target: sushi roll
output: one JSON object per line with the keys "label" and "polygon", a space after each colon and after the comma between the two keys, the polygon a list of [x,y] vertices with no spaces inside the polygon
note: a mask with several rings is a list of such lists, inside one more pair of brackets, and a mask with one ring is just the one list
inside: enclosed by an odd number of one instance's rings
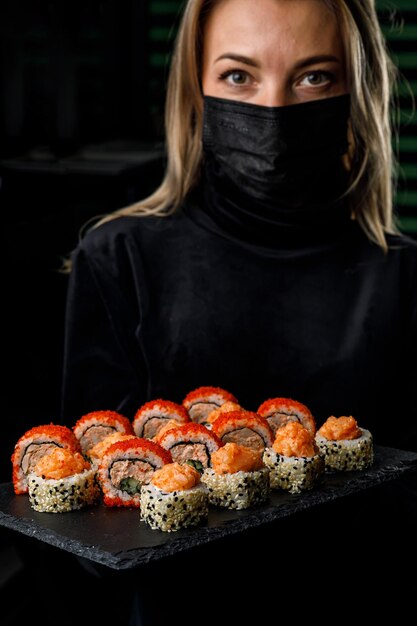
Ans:
{"label": "sushi roll", "polygon": [[247,446],[258,451],[272,446],[273,438],[273,434],[267,420],[263,417],[253,412],[241,409],[239,410],[225,413],[216,419],[212,424],[211,431],[217,435],[223,443],[232,442]]}
{"label": "sushi roll", "polygon": [[81,450],[78,440],[71,429],[63,425],[51,424],[45,425],[39,425],[32,428],[25,432],[19,439],[15,445],[11,458],[12,464],[12,476],[14,491],[17,494],[23,494],[28,493],[27,475],[32,471],[38,461],[44,456],[56,448],[66,448],[74,452],[80,452]]}
{"label": "sushi roll", "polygon": [[213,452],[223,445],[220,439],[211,431],[201,424],[192,422],[168,430],[160,436],[157,436],[156,440],[160,445],[171,453],[173,460],[180,463],[184,463],[189,460],[199,461],[204,468],[211,466],[211,456]]}
{"label": "sushi roll", "polygon": [[48,454],[43,456],[36,464],[28,476],[28,486],[29,500],[33,509],[39,512],[56,513],[71,512],[99,502],[101,494],[96,478],[96,472],[80,452],[72,452],[66,448],[56,448]]}
{"label": "sushi roll", "polygon": [[326,471],[346,471],[363,470],[371,466],[374,458],[373,443],[373,438],[370,431],[359,427],[356,419],[352,416],[339,416],[341,417],[330,416],[319,429],[316,434],[315,439],[321,453],[324,457]]}
{"label": "sushi roll", "polygon": [[208,428],[211,428],[214,421],[219,417],[225,413],[238,410],[242,410],[242,407],[237,402],[227,401],[219,407],[211,411],[208,415],[205,422],[201,422]]}
{"label": "sushi roll", "polygon": [[166,465],[155,471],[149,483],[141,487],[140,504],[141,519],[147,523],[152,529],[168,532],[176,531],[180,529],[200,524],[208,519],[209,507],[208,489],[201,481],[200,472],[187,462],[183,464],[175,462]]}
{"label": "sushi roll", "polygon": [[171,454],[161,446],[149,439],[133,437],[127,440],[113,443],[107,448],[101,460],[98,470],[97,475],[103,496],[103,503],[109,507],[123,507],[140,508],[140,490],[142,485],[149,483],[153,473],[167,463],[172,462]]}
{"label": "sushi roll", "polygon": [[126,434],[135,435],[131,421],[126,417],[116,411],[108,410],[98,410],[86,414],[77,420],[73,428],[74,433],[80,443],[81,449],[83,453],[87,452],[92,447],[108,435],[117,431]]}
{"label": "sushi roll", "polygon": [[204,470],[202,480],[209,490],[209,501],[211,505],[224,508],[240,510],[256,506],[267,502],[270,492],[269,472],[262,459],[262,452],[232,442],[228,442],[212,454],[212,467]]}
{"label": "sushi roll", "polygon": [[291,421],[295,421],[300,423],[309,430],[313,436],[316,431],[316,422],[309,408],[303,404],[295,400],[288,398],[277,397],[266,400],[262,403],[257,410],[258,414],[266,418],[273,432],[274,436],[278,428]]}
{"label": "sushi roll", "polygon": [[179,424],[183,424],[191,421],[188,413],[184,406],[171,401],[158,399],[150,401],[141,406],[136,413],[133,420],[133,428],[136,436],[152,439],[165,424],[170,420],[174,420]]}
{"label": "sushi roll", "polygon": [[127,434],[117,431],[108,435],[97,443],[91,448],[87,450],[84,454],[85,458],[95,467],[98,468],[102,458],[109,447],[114,443],[121,441],[125,441],[136,437],[134,434]]}
{"label": "sushi roll", "polygon": [[272,447],[264,450],[263,459],[270,472],[270,484],[272,489],[282,489],[292,493],[298,493],[302,491],[311,489],[319,483],[324,474],[325,467],[324,460],[320,453],[313,436],[310,431],[297,421],[290,421],[277,429]]}
{"label": "sushi roll", "polygon": [[223,388],[210,386],[202,386],[188,393],[182,402],[183,405],[187,410],[192,421],[199,423],[205,422],[209,413],[215,409],[219,408],[223,404],[228,401],[238,403],[238,401],[234,395]]}

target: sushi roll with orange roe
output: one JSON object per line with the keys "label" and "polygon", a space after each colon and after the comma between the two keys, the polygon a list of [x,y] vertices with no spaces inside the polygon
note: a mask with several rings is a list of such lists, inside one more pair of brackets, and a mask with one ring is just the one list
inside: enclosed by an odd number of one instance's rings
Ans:
{"label": "sushi roll with orange roe", "polygon": [[184,406],[168,400],[156,399],[145,403],[137,411],[133,419],[133,426],[136,436],[153,439],[160,429],[170,420],[174,420],[179,424],[183,424],[191,421],[188,413]]}
{"label": "sushi roll with orange roe", "polygon": [[161,446],[149,439],[133,437],[130,439],[113,443],[107,449],[100,462],[97,475],[102,492],[104,504],[109,507],[119,507],[140,508],[140,494],[141,486],[150,482],[153,473],[167,463],[172,462],[171,454]]}
{"label": "sushi roll with orange roe", "polygon": [[126,434],[135,434],[131,422],[128,418],[116,411],[108,410],[96,410],[88,413],[79,418],[73,427],[74,433],[80,443],[82,452],[85,453],[108,435],[117,431]]}
{"label": "sushi roll with orange roe", "polygon": [[202,386],[189,392],[183,400],[182,403],[188,412],[192,421],[199,423],[203,423],[207,421],[207,417],[210,412],[218,408],[227,401],[238,403],[238,401],[234,395],[223,388],[211,386]]}
{"label": "sushi roll with orange roe", "polygon": [[372,465],[374,456],[373,445],[373,438],[370,431],[359,427],[356,419],[352,416],[339,416],[341,417],[330,416],[318,430],[315,436],[315,439],[321,453],[324,457],[326,471],[345,471],[364,470]]}
{"label": "sushi roll with orange roe", "polygon": [[208,489],[201,481],[201,475],[191,462],[182,463],[172,462],[155,471],[149,483],[141,487],[140,506],[141,519],[147,523],[152,529],[170,532],[191,526],[195,526],[208,519],[209,507]]}
{"label": "sushi roll with orange roe", "polygon": [[270,483],[272,489],[282,489],[292,493],[298,493],[302,491],[311,489],[318,484],[324,473],[325,466],[323,458],[320,454],[313,435],[300,422],[290,421],[277,429],[272,447],[264,451],[263,459],[270,472]]}
{"label": "sushi roll with orange roe", "polygon": [[56,448],[63,449],[67,449],[73,452],[80,452],[81,450],[78,440],[71,429],[66,426],[51,423],[46,425],[39,425],[32,428],[25,432],[19,439],[15,445],[11,458],[12,464],[12,476],[14,491],[17,494],[24,494],[28,492],[27,476],[33,469],[38,461],[44,456]]}
{"label": "sushi roll with orange roe", "polygon": [[121,441],[125,441],[133,438],[136,436],[133,434],[127,434],[117,431],[108,435],[97,443],[91,448],[87,450],[84,454],[85,458],[95,466],[98,467],[107,449],[114,443]]}
{"label": "sushi roll with orange roe", "polygon": [[268,500],[270,492],[269,471],[263,462],[261,450],[254,450],[246,446],[228,442],[212,454],[212,467],[204,470],[202,480],[208,488],[210,505],[231,509],[244,509],[262,504]]}
{"label": "sushi roll with orange roe", "polygon": [[219,407],[211,411],[208,415],[204,424],[207,428],[211,428],[212,424],[217,418],[226,413],[233,411],[240,410],[243,408],[237,402],[227,401]]}
{"label": "sushi roll with orange roe", "polygon": [[48,454],[41,457],[28,476],[28,489],[30,503],[33,509],[39,512],[60,513],[76,510],[98,503],[101,495],[100,489],[96,479],[96,473],[91,465],[80,452],[74,452],[66,448],[56,448]]}
{"label": "sushi roll with orange roe", "polygon": [[293,421],[301,423],[306,428],[314,435],[316,431],[316,422],[309,408],[305,405],[293,399],[282,397],[276,397],[264,401],[257,410],[258,414],[266,418],[275,436],[277,429],[287,423]]}
{"label": "sushi roll with orange roe", "polygon": [[232,442],[249,447],[255,450],[262,451],[267,447],[272,446],[273,438],[273,433],[265,417],[263,417],[253,412],[242,409],[225,413],[217,418],[212,424],[211,431],[217,435],[223,443]]}
{"label": "sushi roll with orange roe", "polygon": [[203,468],[211,466],[211,454],[223,445],[220,439],[211,431],[201,424],[191,422],[168,430],[161,435],[156,437],[156,441],[164,448],[170,452],[174,461],[184,463],[189,460],[198,461]]}

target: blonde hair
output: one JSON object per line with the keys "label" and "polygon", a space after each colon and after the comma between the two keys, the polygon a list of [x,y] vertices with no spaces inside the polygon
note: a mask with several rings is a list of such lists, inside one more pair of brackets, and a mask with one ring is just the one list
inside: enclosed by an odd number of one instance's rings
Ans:
{"label": "blonde hair", "polygon": [[[352,213],[370,240],[387,250],[385,233],[396,232],[393,214],[393,200],[395,161],[392,144],[394,130],[391,121],[392,90],[396,76],[396,69],[390,58],[377,16],[374,0],[321,0],[334,12],[339,20],[345,46],[347,73],[350,80],[351,106],[350,126],[351,142],[349,161],[351,180],[348,194]],[[210,10],[220,0],[187,0],[172,55],[165,110],[165,133],[167,164],[163,181],[153,194],[141,201],[118,210],[100,219],[95,226],[120,216],[167,215],[176,211],[190,191],[198,182],[202,159],[202,126],[203,98],[200,79],[204,21]]]}

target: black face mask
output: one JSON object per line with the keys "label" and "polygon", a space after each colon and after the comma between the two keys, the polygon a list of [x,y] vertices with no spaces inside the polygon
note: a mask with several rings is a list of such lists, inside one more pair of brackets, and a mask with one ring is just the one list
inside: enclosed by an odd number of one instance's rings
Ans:
{"label": "black face mask", "polygon": [[220,224],[239,235],[271,240],[304,233],[310,235],[319,230],[327,232],[346,223],[349,218],[347,203],[343,196],[348,186],[348,175],[342,163],[342,156],[348,149],[347,130],[351,97],[347,94],[296,105],[269,107],[205,96],[204,101],[203,140],[204,159],[203,184],[206,208]]}

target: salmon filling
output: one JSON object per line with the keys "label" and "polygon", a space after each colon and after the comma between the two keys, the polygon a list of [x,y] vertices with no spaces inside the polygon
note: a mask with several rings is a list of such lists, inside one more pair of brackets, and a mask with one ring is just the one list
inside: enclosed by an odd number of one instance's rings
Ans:
{"label": "salmon filling", "polygon": [[232,401],[228,401],[219,407],[211,411],[208,415],[206,421],[211,424],[221,415],[230,411],[233,411],[241,409],[240,405]]}
{"label": "salmon filling", "polygon": [[91,448],[106,437],[117,430],[114,426],[100,424],[90,426],[83,434],[80,440],[80,443],[83,450],[87,450]]}
{"label": "salmon filling", "polygon": [[170,450],[173,460],[179,463],[184,463],[188,460],[193,460],[200,461],[204,468],[208,467],[210,463],[210,456],[204,443],[192,443],[188,442],[186,443],[180,443],[171,447]]}
{"label": "salmon filling", "polygon": [[200,401],[202,402],[197,402],[190,407],[188,411],[191,418],[194,422],[201,423],[207,420],[208,415],[214,410],[219,408],[219,404],[212,402]]}
{"label": "salmon filling", "polygon": [[290,422],[299,422],[299,417],[295,414],[279,412],[267,417],[268,422],[275,433],[277,429]]}
{"label": "salmon filling", "polygon": [[222,437],[222,441],[226,443],[230,442],[245,446],[257,451],[263,451],[265,447],[265,443],[262,437],[256,432],[249,428],[240,428],[236,430],[227,433]]}
{"label": "salmon filling", "polygon": [[109,470],[109,474],[112,484],[118,489],[124,490],[130,493],[133,491],[139,490],[141,484],[148,484],[155,470],[154,466],[148,462],[138,459],[123,459],[112,462],[113,463]]}
{"label": "salmon filling", "polygon": [[57,448],[61,449],[58,443],[52,442],[41,442],[39,443],[31,443],[26,449],[23,457],[21,461],[21,467],[24,473],[26,474],[33,470],[36,465],[40,460],[44,456],[48,454],[52,451]]}
{"label": "salmon filling", "polygon": [[135,436],[116,431],[105,437],[92,447],[91,449],[87,450],[86,454],[91,460],[98,461],[102,458],[108,448],[114,443],[131,439],[135,437]]}

